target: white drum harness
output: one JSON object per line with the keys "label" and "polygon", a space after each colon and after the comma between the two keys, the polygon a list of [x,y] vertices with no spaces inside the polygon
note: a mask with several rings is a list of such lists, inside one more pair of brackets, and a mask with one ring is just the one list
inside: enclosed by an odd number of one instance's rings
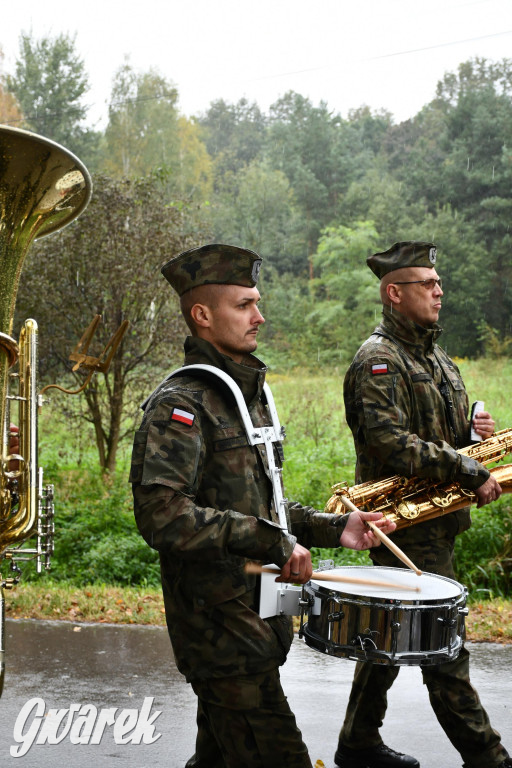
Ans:
{"label": "white drum harness", "polygon": [[[240,388],[231,376],[215,366],[203,364],[194,364],[181,367],[168,375],[162,384],[176,375],[196,371],[203,371],[214,375],[222,380],[230,389],[234,397],[246,434],[250,446],[261,444],[265,446],[268,464],[269,476],[272,485],[274,505],[281,529],[287,531],[287,524],[286,511],[287,499],[284,498],[281,479],[282,469],[276,465],[273,444],[282,441],[284,437],[284,429],[280,424],[274,400],[269,386],[265,381],[263,388],[272,422],[270,426],[254,427],[247,406]],[[149,399],[141,406],[144,408]]]}

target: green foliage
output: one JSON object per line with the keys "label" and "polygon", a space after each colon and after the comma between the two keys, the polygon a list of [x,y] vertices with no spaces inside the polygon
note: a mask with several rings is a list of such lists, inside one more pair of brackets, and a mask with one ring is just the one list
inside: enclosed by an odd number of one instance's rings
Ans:
{"label": "green foliage", "polygon": [[[118,472],[106,482],[100,472],[92,467],[61,470],[60,465],[51,462],[45,474],[56,484],[56,530],[55,553],[52,559],[52,577],[54,581],[69,581],[79,586],[91,583],[106,583],[124,585],[159,585],[158,554],[147,546],[136,530],[132,509],[131,493],[126,471]],[[26,575],[30,580],[42,578],[27,568]]]}
{"label": "green foliage", "polygon": [[[242,245],[259,253],[265,260],[265,273],[269,274],[269,266],[281,274],[295,267],[300,270],[307,263],[305,259],[301,263],[290,257],[290,253],[296,253],[301,250],[301,242],[297,235],[299,228],[299,216],[290,184],[285,174],[280,171],[272,169],[266,161],[254,161],[234,173],[226,173],[218,190],[217,200],[212,210],[215,229],[215,241]],[[306,250],[302,242],[302,253]]]}
{"label": "green foliage", "polygon": [[315,338],[318,347],[323,349],[322,362],[328,361],[332,351],[336,350],[337,356],[347,364],[361,342],[371,331],[382,308],[378,292],[378,283],[366,265],[366,257],[376,250],[377,233],[372,222],[358,222],[352,227],[339,226],[327,228],[320,239],[317,252],[313,257],[315,277],[310,286],[316,300],[314,309],[309,313],[307,320],[311,336]]}
{"label": "green foliage", "polygon": [[87,108],[84,102],[84,97],[89,88],[84,62],[80,59],[75,50],[75,37],[63,34],[59,35],[54,38],[46,37],[36,40],[29,34],[23,33],[20,38],[20,54],[16,64],[14,76],[7,76],[6,80],[9,91],[15,95],[24,117],[23,127],[41,134],[65,146],[84,158],[93,152],[93,146],[97,140],[97,136],[82,125],[86,117]]}
{"label": "green foliage", "polygon": [[500,338],[498,331],[485,322],[481,322],[478,328],[479,334],[478,340],[482,343],[487,357],[494,359],[499,358],[509,357],[512,349],[512,336],[508,335],[504,338]]}
{"label": "green foliage", "polygon": [[126,60],[116,74],[114,79],[109,110],[109,121],[105,134],[107,152],[105,159],[107,171],[112,175],[136,177],[144,175],[150,170],[163,166],[178,167],[179,146],[178,131],[177,89],[157,73],[151,70],[138,75]]}
{"label": "green foliage", "polygon": [[215,179],[216,185],[223,186],[224,179],[232,174],[236,174],[257,159],[260,154],[265,140],[266,118],[256,103],[249,103],[244,97],[235,104],[228,104],[222,99],[212,101],[205,115],[200,115],[198,119],[209,154],[215,159]]}
{"label": "green foliage", "polygon": [[512,507],[510,498],[506,496],[482,509],[472,511],[472,527],[465,533],[456,539],[455,556],[456,577],[467,586],[472,598],[480,598],[509,597],[512,584]]}

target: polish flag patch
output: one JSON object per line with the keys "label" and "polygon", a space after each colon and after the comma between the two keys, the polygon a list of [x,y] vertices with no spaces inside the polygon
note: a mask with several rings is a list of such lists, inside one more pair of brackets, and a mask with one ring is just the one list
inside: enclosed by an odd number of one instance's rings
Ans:
{"label": "polish flag patch", "polygon": [[378,364],[373,364],[371,370],[372,374],[375,375],[384,374],[388,372],[388,367],[387,363],[380,363]]}
{"label": "polish flag patch", "polygon": [[194,414],[178,408],[174,408],[171,416],[171,420],[177,421],[189,425],[187,426],[192,426],[195,418]]}

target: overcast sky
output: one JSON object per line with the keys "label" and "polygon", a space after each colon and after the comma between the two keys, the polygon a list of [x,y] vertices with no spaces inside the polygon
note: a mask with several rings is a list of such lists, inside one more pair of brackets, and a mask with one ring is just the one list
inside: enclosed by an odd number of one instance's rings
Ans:
{"label": "overcast sky", "polygon": [[84,61],[91,88],[87,96],[91,126],[104,127],[113,76],[126,57],[138,73],[154,69],[178,87],[180,110],[188,116],[206,111],[211,101],[221,98],[232,103],[243,97],[258,103],[265,112],[274,101],[290,89],[310,98],[315,105],[324,100],[332,110],[346,117],[349,110],[367,104],[373,109],[388,109],[398,122],[410,117],[435,96],[436,84],[446,71],[455,71],[459,63],[475,56],[493,60],[512,57],[512,0],[250,0],[93,0],[56,3],[26,0],[4,3],[0,25],[0,46],[4,53],[3,71],[13,72],[21,32],[30,32],[36,39],[61,33],[76,34],[76,49]]}

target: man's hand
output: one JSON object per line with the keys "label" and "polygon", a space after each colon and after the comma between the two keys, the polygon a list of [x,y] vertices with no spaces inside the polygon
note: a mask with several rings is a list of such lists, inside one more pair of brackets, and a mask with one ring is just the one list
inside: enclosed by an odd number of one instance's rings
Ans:
{"label": "man's hand", "polygon": [[297,543],[290,558],[281,570],[281,575],[274,581],[279,582],[306,583],[311,579],[311,575],[313,571],[310,551],[301,545]]}
{"label": "man's hand", "polygon": [[[396,524],[384,517],[379,513],[371,513],[359,511],[350,513],[349,518],[340,540],[342,546],[358,550],[367,549],[380,544],[378,537],[366,526],[365,521],[372,521],[386,534],[390,533],[396,529]],[[310,580],[313,571],[310,551],[301,545],[297,543],[290,558],[281,570],[281,575],[276,578],[276,582],[306,583]]]}
{"label": "man's hand", "polygon": [[483,440],[490,438],[494,432],[495,423],[490,414],[485,411],[478,412],[474,415],[472,425],[475,432],[481,436]]}
{"label": "man's hand", "polygon": [[492,475],[485,481],[485,483],[474,491],[477,498],[477,509],[491,502],[496,500],[501,496],[502,488]]}
{"label": "man's hand", "polygon": [[341,546],[357,550],[363,550],[371,547],[378,546],[381,542],[374,532],[365,525],[365,521],[369,521],[374,522],[383,533],[387,534],[393,532],[396,528],[396,524],[381,515],[381,513],[372,513],[360,511],[355,511],[350,514],[346,527],[340,539]]}

